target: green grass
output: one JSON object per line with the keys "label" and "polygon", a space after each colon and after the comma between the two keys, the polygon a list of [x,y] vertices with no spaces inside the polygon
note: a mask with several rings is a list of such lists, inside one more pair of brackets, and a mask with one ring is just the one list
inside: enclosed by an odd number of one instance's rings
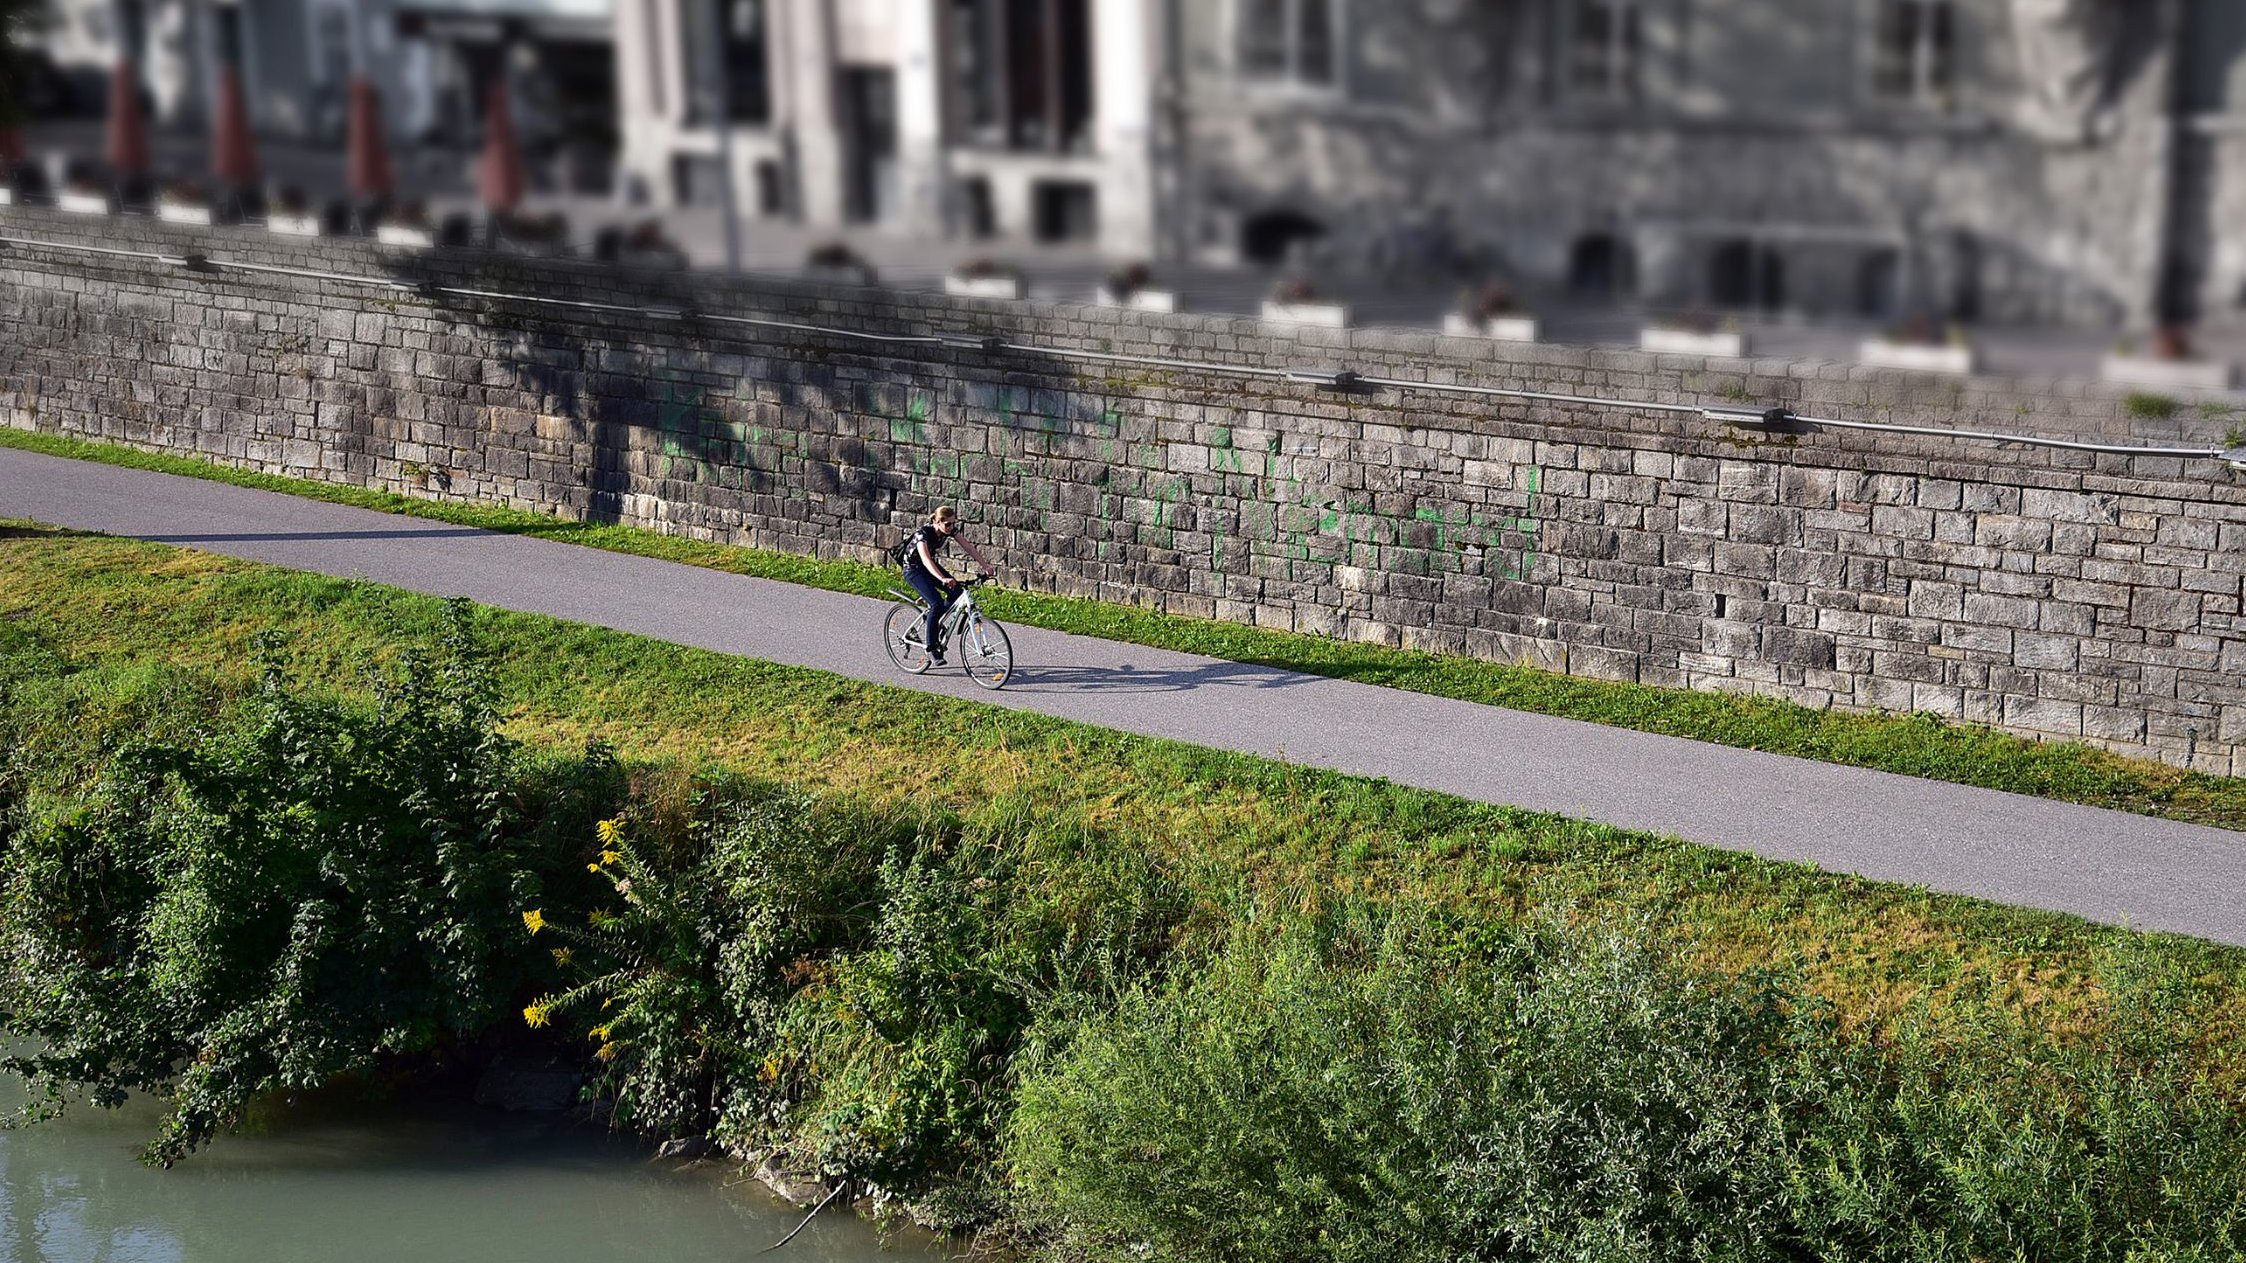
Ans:
{"label": "green grass", "polygon": [[[1860,879],[1453,797],[729,656],[538,616],[493,610],[481,615],[496,645],[513,734],[558,749],[600,737],[629,759],[708,763],[817,790],[966,811],[993,800],[1019,801],[1137,841],[1149,854],[1185,868],[1217,864],[1267,896],[1306,891],[1411,897],[1489,917],[1557,906],[1639,918],[1712,969],[1794,969],[1856,1028],[1876,1030],[1914,1003],[1962,996],[1996,1003],[2061,1036],[2092,1021],[2113,946],[2142,943],[2204,992],[2203,1057],[2221,1082],[2246,1085],[2246,953],[2176,936],[2145,936],[2072,918]],[[135,680],[134,695],[203,698],[246,686],[256,635],[271,628],[286,634],[300,676],[363,692],[366,668],[435,635],[443,603],[360,581],[329,578],[135,541],[0,523],[0,623],[70,658],[82,693],[53,712],[58,725],[115,705],[110,684]],[[176,675],[200,683],[166,692],[147,683]]]}
{"label": "green grass", "polygon": [[[1028,625],[1645,731],[2246,831],[2246,780],[2189,771],[2071,743],[2046,743],[1924,715],[1876,715],[1814,710],[1776,699],[1663,689],[1556,675],[1532,668],[1289,633],[1077,598],[1005,590],[991,595],[986,605],[999,617]],[[0,430],[0,445],[213,480],[384,511],[545,538],[843,592],[877,596],[896,583],[894,572],[882,567],[687,540],[637,528],[586,523],[506,508],[421,500],[367,489],[264,475],[179,457],[49,435]]]}

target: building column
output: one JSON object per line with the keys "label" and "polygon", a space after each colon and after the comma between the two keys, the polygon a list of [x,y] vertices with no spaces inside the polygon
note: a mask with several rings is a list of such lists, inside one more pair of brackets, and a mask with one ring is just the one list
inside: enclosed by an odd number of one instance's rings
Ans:
{"label": "building column", "polygon": [[901,26],[897,33],[896,95],[900,205],[894,218],[895,228],[907,234],[942,236],[949,235],[951,199],[944,147],[946,143],[944,9],[948,0],[930,0],[926,3],[899,5]]}
{"label": "building column", "polygon": [[783,135],[790,151],[794,209],[805,224],[829,228],[843,225],[845,204],[844,147],[839,127],[832,5],[825,0],[775,0],[775,9],[784,10],[787,21],[779,34],[790,70],[790,89]]}
{"label": "building column", "polygon": [[1100,167],[1098,214],[1100,247],[1109,255],[1149,259],[1156,253],[1157,229],[1152,158],[1154,93],[1161,69],[1156,58],[1157,0],[1089,0],[1093,83],[1093,140]]}
{"label": "building column", "polygon": [[679,0],[614,0],[611,31],[616,50],[618,119],[621,148],[619,156],[619,191],[632,187],[653,201],[666,202],[666,164],[670,155],[671,105],[678,91],[665,56],[663,33],[669,25],[665,11]]}

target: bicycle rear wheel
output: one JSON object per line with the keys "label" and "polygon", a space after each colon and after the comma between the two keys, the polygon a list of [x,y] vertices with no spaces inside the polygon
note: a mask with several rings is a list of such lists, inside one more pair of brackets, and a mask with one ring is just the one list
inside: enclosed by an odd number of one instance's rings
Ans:
{"label": "bicycle rear wheel", "polygon": [[981,687],[992,690],[1001,689],[1011,676],[1013,661],[1009,639],[1003,627],[995,620],[976,614],[965,629],[959,645],[962,664],[970,678]]}
{"label": "bicycle rear wheel", "polygon": [[931,658],[923,641],[924,610],[916,606],[900,603],[889,609],[884,621],[883,644],[893,664],[907,673],[916,675],[925,673],[931,667]]}

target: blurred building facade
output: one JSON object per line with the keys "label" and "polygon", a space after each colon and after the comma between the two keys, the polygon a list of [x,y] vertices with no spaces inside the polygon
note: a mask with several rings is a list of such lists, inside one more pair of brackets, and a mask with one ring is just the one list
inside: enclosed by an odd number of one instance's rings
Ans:
{"label": "blurred building facade", "polygon": [[1185,249],[1275,257],[1293,240],[1316,233],[1343,252],[1373,248],[1409,224],[1501,258],[1517,274],[1578,289],[1614,291],[1661,305],[2035,322],[2134,323],[2238,311],[2246,198],[2246,5],[2233,0],[1438,0],[1235,0],[1183,7],[1187,109],[1182,142]]}
{"label": "blurred building facade", "polygon": [[341,141],[350,79],[365,72],[380,90],[390,128],[400,143],[443,152],[470,148],[479,134],[493,76],[505,73],[524,140],[552,163],[557,183],[604,190],[612,177],[617,128],[611,0],[49,0],[51,20],[39,39],[49,59],[69,78],[80,110],[99,110],[106,97],[106,77],[121,54],[135,58],[156,126],[193,129],[208,120],[212,88],[221,65],[239,68],[254,125],[265,136],[327,144]]}
{"label": "blurred building facade", "polygon": [[873,225],[910,233],[1089,242],[1118,255],[1149,255],[1157,250],[1151,190],[1150,106],[1157,73],[1155,7],[1146,0],[617,0],[616,35],[627,169],[636,189],[659,204],[719,203],[728,192],[743,215],[786,218],[821,226]]}

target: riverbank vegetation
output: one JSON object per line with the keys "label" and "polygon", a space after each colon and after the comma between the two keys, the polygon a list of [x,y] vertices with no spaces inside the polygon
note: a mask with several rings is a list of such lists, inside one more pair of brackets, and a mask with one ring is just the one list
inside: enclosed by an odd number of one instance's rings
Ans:
{"label": "riverbank vegetation", "polygon": [[69,1096],[162,1086],[178,1113],[151,1156],[185,1155],[263,1094],[421,1059],[475,1057],[498,1041],[583,1065],[620,1120],[659,1139],[700,1134],[894,1190],[949,1221],[1059,1259],[1835,1258],[2216,1259],[2246,1248],[2245,953],[1869,882],[1348,778],[146,544],[22,528],[0,536],[0,937],[0,1023],[38,1041],[24,1069]]}
{"label": "riverbank vegetation", "polygon": [[[1807,708],[1783,700],[1659,688],[1554,674],[1539,669],[1187,617],[1135,606],[1022,591],[992,591],[979,598],[999,618],[1057,630],[1669,735],[2246,831],[2246,780],[2129,758],[2082,744],[2039,741],[1927,714],[1860,714]],[[183,457],[47,434],[0,430],[0,446],[208,479],[361,507],[667,560],[830,590],[878,597],[897,582],[894,571],[871,565],[710,543],[628,526],[584,522],[482,504],[425,500],[352,486],[267,475]]]}

